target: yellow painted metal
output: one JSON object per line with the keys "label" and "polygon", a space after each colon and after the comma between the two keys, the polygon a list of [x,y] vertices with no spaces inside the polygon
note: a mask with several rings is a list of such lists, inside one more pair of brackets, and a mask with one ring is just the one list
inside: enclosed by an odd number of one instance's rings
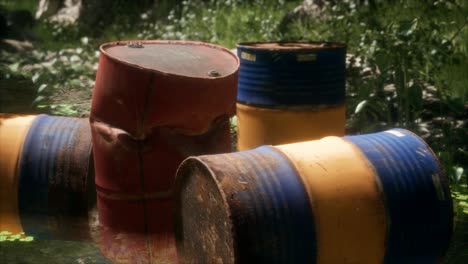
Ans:
{"label": "yellow painted metal", "polygon": [[262,145],[277,145],[317,139],[327,136],[344,136],[345,128],[345,105],[336,106],[299,108],[291,108],[276,109],[256,107],[243,104],[237,102],[238,141],[238,150],[241,151],[255,148]]}
{"label": "yellow painted metal", "polygon": [[18,189],[18,180],[17,176],[18,168],[18,163],[22,150],[23,143],[32,122],[36,116],[29,115],[25,116],[10,114],[4,114],[0,113],[0,231],[9,231],[15,234],[23,231],[19,217],[17,193]]}
{"label": "yellow painted metal", "polygon": [[294,164],[300,175],[307,189],[315,219],[317,238],[317,264],[351,263],[368,264],[383,263],[385,251],[386,230],[387,226],[386,215],[382,192],[379,186],[377,178],[373,169],[359,149],[347,141],[337,137],[327,137],[320,140],[277,146],[281,150],[287,155]]}

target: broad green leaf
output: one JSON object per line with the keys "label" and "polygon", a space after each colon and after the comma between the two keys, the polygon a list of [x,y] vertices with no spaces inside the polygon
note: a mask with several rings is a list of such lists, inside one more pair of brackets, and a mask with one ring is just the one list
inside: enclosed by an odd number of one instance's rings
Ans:
{"label": "broad green leaf", "polygon": [[10,71],[15,72],[17,72],[19,68],[20,63],[18,62],[16,63],[14,63],[10,65],[9,66]]}
{"label": "broad green leaf", "polygon": [[31,236],[28,236],[24,238],[24,241],[29,242],[34,240],[35,239]]}
{"label": "broad green leaf", "polygon": [[47,88],[47,84],[43,84],[38,88],[37,93],[41,93],[42,92]]}
{"label": "broad green leaf", "polygon": [[35,73],[32,77],[31,79],[33,83],[36,83],[38,80],[40,76],[40,74],[39,73]]}
{"label": "broad green leaf", "polygon": [[459,168],[456,168],[455,172],[457,181],[459,181],[461,178],[463,174],[464,170],[462,167],[457,167]]}
{"label": "broad green leaf", "polygon": [[34,105],[44,100],[45,99],[47,98],[44,96],[40,96],[36,97],[36,99],[31,103]]}
{"label": "broad green leaf", "polygon": [[81,80],[77,79],[73,79],[69,81],[69,83],[70,85],[75,87],[78,86],[82,86],[82,84]]}
{"label": "broad green leaf", "polygon": [[367,100],[365,100],[361,101],[356,107],[355,112],[356,115],[358,113],[363,109],[367,102]]}
{"label": "broad green leaf", "polygon": [[44,109],[48,108],[48,105],[42,104],[40,105],[38,105],[37,108],[40,109]]}

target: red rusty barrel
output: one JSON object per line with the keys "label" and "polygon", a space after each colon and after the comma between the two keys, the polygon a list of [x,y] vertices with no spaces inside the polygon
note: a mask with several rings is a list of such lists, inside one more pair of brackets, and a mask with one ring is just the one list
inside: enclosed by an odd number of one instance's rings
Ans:
{"label": "red rusty barrel", "polygon": [[[123,41],[105,44],[100,47],[101,53],[90,115],[95,165],[98,206],[100,223],[111,231],[102,234],[101,250],[119,261],[124,261],[132,256],[115,253],[105,245],[111,245],[107,239],[123,233],[130,234],[146,234],[146,238],[141,240],[149,255],[158,255],[157,249],[165,247],[160,242],[160,237],[172,250],[165,250],[169,258],[175,257],[172,220],[172,191],[174,178],[177,167],[184,158],[193,155],[228,152],[231,150],[229,125],[229,118],[235,111],[238,63],[238,58],[227,49],[211,44],[187,41],[152,41]],[[139,247],[134,242],[123,245],[135,249]],[[154,251],[154,245],[158,245]]]}

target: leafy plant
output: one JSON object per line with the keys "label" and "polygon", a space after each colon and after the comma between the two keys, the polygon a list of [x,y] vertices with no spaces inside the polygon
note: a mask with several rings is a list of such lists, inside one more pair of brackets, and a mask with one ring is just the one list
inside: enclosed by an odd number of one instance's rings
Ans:
{"label": "leafy plant", "polygon": [[34,237],[30,236],[26,236],[24,232],[21,232],[17,234],[14,234],[8,231],[0,231],[0,242],[11,241],[9,242],[14,241],[29,242],[34,241]]}

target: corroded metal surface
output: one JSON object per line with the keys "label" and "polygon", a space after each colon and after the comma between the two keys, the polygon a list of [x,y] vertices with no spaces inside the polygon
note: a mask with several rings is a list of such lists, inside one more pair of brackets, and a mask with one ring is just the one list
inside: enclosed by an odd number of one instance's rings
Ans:
{"label": "corroded metal surface", "polygon": [[[101,45],[101,53],[93,97],[91,117],[121,129],[140,139],[145,137],[155,126],[162,126],[184,130],[193,134],[201,134],[208,131],[213,120],[222,115],[233,115],[235,111],[235,105],[238,61],[237,57],[228,50],[216,45],[197,42],[181,41],[140,41],[144,48],[134,49],[126,46],[128,40]],[[158,55],[152,54],[151,49],[168,51],[182,49],[192,51],[190,56],[174,53]],[[157,56],[166,58],[164,62],[158,61],[146,60],[131,63],[125,60],[135,60],[140,56],[146,58]],[[213,70],[219,71],[220,75],[214,77],[207,73]],[[151,64],[146,66],[146,61]]]}
{"label": "corroded metal surface", "polygon": [[443,256],[448,246],[452,231],[453,212],[448,182],[434,153],[420,138],[406,130],[395,129],[379,133],[348,137],[327,137],[320,140],[270,147],[261,147],[253,150],[227,154],[192,157],[184,161],[180,167],[176,179],[176,240],[179,259],[182,263],[307,263],[330,264],[361,263],[437,263]]}
{"label": "corroded metal surface", "polygon": [[[1,173],[2,182],[0,186],[2,190],[2,201],[0,225],[2,230],[6,230],[16,233],[23,232],[38,239],[92,240],[88,212],[95,204],[96,200],[91,153],[91,138],[89,122],[85,119],[58,117],[44,115],[23,117],[11,117],[2,119],[6,116],[1,115],[0,128],[1,132],[0,141],[2,156],[1,163],[8,161],[12,162],[6,168],[10,168],[9,174]],[[5,215],[9,219],[16,219],[14,227],[9,221],[4,220]],[[8,184],[2,183],[6,179],[10,179]]]}
{"label": "corroded metal surface", "polygon": [[[186,41],[123,41],[101,45],[101,53],[94,92],[90,118],[92,131],[93,148],[96,172],[96,183],[100,223],[114,233],[132,233],[147,239],[144,247],[151,257],[145,261],[152,263],[156,261],[152,256],[165,253],[169,262],[174,260],[171,252],[175,252],[175,247],[172,235],[173,226],[172,205],[172,191],[175,172],[181,161],[187,156],[227,152],[231,150],[229,119],[235,112],[238,60],[236,56],[226,49],[212,44]],[[143,244],[133,245],[126,243],[126,250],[137,253]],[[103,239],[101,245],[102,252],[108,252],[109,239]],[[159,244],[161,245],[155,248],[150,245]],[[159,248],[168,248],[159,252]]]}
{"label": "corroded metal surface", "polygon": [[316,42],[255,42],[238,44],[237,50],[240,61],[237,102],[238,132],[238,150],[245,150],[250,149],[264,145],[274,145],[318,139],[324,136],[344,136],[345,124],[345,65],[346,45],[338,43]]}
{"label": "corroded metal surface", "polygon": [[[129,45],[109,44],[102,47],[101,51],[106,53],[111,57],[123,63],[167,74],[177,75],[183,78],[191,77],[196,78],[223,77],[231,75],[235,73],[238,67],[237,62],[233,57],[231,53],[224,52],[223,49],[212,45],[201,43],[193,46],[193,42],[180,42],[162,41],[158,42],[152,41],[139,42],[142,50],[129,48]],[[212,71],[216,71],[219,76],[213,76]],[[217,53],[213,48],[221,50]]]}
{"label": "corroded metal surface", "polygon": [[262,147],[254,150],[228,154],[204,156],[186,159],[179,169],[176,186],[176,237],[179,260],[183,263],[313,263],[316,253],[314,220],[306,191],[294,167],[282,153],[271,147]]}
{"label": "corroded metal surface", "polygon": [[387,213],[390,223],[386,247],[385,263],[436,263],[443,256],[449,245],[453,227],[453,215],[452,200],[448,180],[436,156],[427,144],[420,138],[407,130],[395,129],[380,133],[370,134],[365,136],[350,136],[344,138],[357,146],[363,153],[375,171],[384,195]]}
{"label": "corroded metal surface", "polygon": [[18,172],[19,211],[24,232],[43,239],[51,239],[56,238],[67,239],[90,240],[90,234],[86,231],[88,227],[88,211],[96,202],[95,188],[92,184],[94,180],[94,174],[92,170],[91,149],[91,137],[89,121],[84,119],[39,115],[34,120],[25,139]]}
{"label": "corroded metal surface", "polygon": [[385,252],[386,231],[389,224],[386,219],[386,215],[382,192],[376,183],[374,171],[368,165],[366,159],[356,147],[339,137],[326,137],[319,140],[277,146],[283,153],[287,155],[298,171],[309,194],[311,204],[317,229],[316,231],[317,255],[316,263],[330,264],[339,263],[383,263]]}
{"label": "corroded metal surface", "polygon": [[344,103],[345,97],[345,65],[346,45],[338,43],[314,42],[256,42],[252,43],[238,43],[237,50],[240,61],[238,91],[237,99],[240,103],[257,106],[270,107],[301,105],[340,105]]}

